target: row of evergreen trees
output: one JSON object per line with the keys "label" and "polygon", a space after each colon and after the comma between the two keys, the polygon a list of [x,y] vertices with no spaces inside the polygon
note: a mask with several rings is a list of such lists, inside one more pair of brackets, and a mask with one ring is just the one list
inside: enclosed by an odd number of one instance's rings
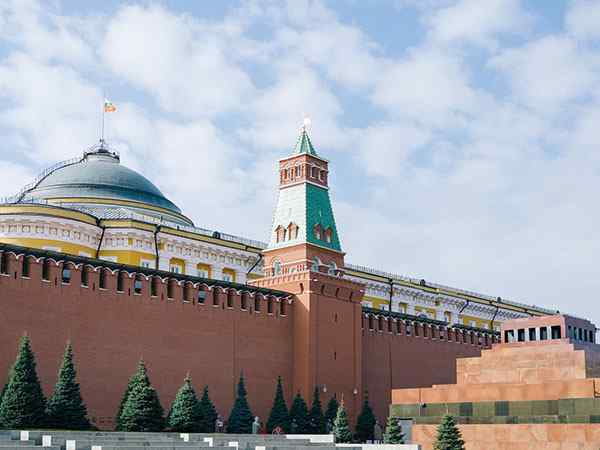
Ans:
{"label": "row of evergreen trees", "polygon": [[[8,381],[0,395],[0,428],[22,428],[45,427],[80,430],[91,428],[76,376],[72,345],[67,344],[54,392],[47,402],[44,397],[37,374],[35,359],[28,336],[22,336],[17,358],[9,373]],[[197,396],[188,373],[166,417],[156,391],[152,386],[144,362],[140,360],[137,370],[130,379],[117,412],[116,429],[120,431],[160,431],[166,429],[183,432],[214,432],[218,414],[209,396],[208,387],[204,388],[201,400]],[[297,393],[289,410],[285,401],[281,377],[278,377],[272,410],[266,424],[267,432],[271,433],[278,427],[283,433],[306,434],[320,434],[333,432],[339,442],[374,440],[373,432],[376,420],[366,395],[357,422],[355,436],[351,432],[343,403],[339,404],[334,395],[323,413],[318,387],[314,391],[310,410],[301,395]],[[227,423],[227,433],[251,433],[254,417],[248,404],[244,378],[240,376],[236,399]],[[386,441],[397,443],[402,440],[401,431],[396,420],[391,418],[386,429]]]}

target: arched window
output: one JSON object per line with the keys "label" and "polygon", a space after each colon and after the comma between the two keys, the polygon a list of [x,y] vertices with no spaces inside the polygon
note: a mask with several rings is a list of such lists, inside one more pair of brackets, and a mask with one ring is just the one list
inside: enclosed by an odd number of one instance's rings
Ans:
{"label": "arched window", "polygon": [[337,274],[337,265],[332,261],[329,265],[328,270],[328,274],[334,276]]}
{"label": "arched window", "polygon": [[282,272],[282,266],[281,261],[277,259],[273,261],[273,269],[274,275],[280,275]]}
{"label": "arched window", "polygon": [[316,239],[320,240],[322,237],[322,231],[321,226],[320,224],[316,224],[314,227],[314,235]]}
{"label": "arched window", "polygon": [[331,227],[329,227],[324,231],[325,240],[327,243],[331,243],[332,242],[333,232]]}
{"label": "arched window", "polygon": [[312,178],[318,178],[318,168],[313,166],[312,168],[311,166],[311,174]]}
{"label": "arched window", "polygon": [[315,272],[319,272],[320,270],[320,266],[321,262],[320,262],[319,258],[315,257],[312,259],[312,263],[311,270]]}

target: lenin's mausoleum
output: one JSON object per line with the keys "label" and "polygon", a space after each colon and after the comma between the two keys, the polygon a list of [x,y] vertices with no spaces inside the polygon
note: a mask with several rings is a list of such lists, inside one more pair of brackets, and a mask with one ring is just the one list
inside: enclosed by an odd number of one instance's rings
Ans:
{"label": "lenin's mausoleum", "polygon": [[[414,422],[412,438],[429,443],[435,422],[445,407],[470,427],[484,427],[502,417],[563,417],[593,417],[596,372],[595,326],[564,315],[549,319],[556,311],[347,263],[330,200],[328,178],[330,163],[317,152],[303,128],[291,153],[279,161],[279,195],[268,244],[197,227],[146,178],[122,165],[119,156],[102,143],[77,158],[52,166],[14,196],[0,203],[0,374],[5,374],[14,360],[19,337],[26,333],[31,337],[43,386],[48,395],[56,379],[57,368],[67,340],[73,344],[83,396],[91,419],[100,429],[112,429],[119,401],[140,357],[144,358],[163,405],[169,405],[188,371],[198,386],[208,385],[219,412],[225,417],[232,405],[240,372],[245,375],[252,411],[265,420],[269,413],[277,376],[282,375],[288,403],[298,390],[307,400],[317,386],[325,403],[332,396],[342,397],[353,422],[366,392],[381,424],[391,409]],[[543,331],[535,320],[555,320]],[[573,343],[573,327],[585,333]]]}

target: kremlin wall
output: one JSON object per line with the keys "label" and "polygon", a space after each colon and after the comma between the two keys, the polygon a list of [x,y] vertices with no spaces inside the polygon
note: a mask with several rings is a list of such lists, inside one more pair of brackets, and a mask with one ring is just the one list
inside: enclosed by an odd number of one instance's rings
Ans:
{"label": "kremlin wall", "polygon": [[306,129],[302,129],[291,155],[279,160],[280,190],[268,244],[197,227],[147,179],[122,165],[119,156],[102,143],[75,159],[51,167],[13,197],[0,204],[0,342],[4,350],[0,355],[0,374],[6,373],[14,360],[19,337],[26,332],[31,338],[44,390],[49,394],[56,379],[58,364],[67,340],[73,344],[82,392],[92,421],[101,429],[111,429],[119,401],[140,357],[144,359],[164,407],[170,404],[187,371],[198,388],[207,384],[219,413],[226,417],[231,409],[240,372],[245,375],[251,409],[264,420],[269,414],[277,375],[282,375],[288,403],[298,390],[308,399],[316,386],[324,403],[332,396],[342,397],[353,422],[366,392],[381,424],[387,416],[393,389],[456,383],[457,357],[475,357],[500,339],[500,326],[504,321],[546,315],[555,311],[346,263],[330,199],[328,181],[329,163],[315,151]]}

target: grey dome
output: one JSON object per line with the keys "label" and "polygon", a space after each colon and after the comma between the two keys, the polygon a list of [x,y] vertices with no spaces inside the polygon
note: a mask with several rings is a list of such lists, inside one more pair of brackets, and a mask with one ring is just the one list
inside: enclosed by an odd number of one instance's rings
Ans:
{"label": "grey dome", "polygon": [[[57,169],[45,177],[32,189],[25,193],[25,199],[34,199],[48,200],[60,198],[69,199],[69,203],[85,203],[85,198],[103,199],[107,200],[105,204],[110,205],[110,200],[121,200],[141,203],[134,209],[145,210],[144,206],[153,206],[172,212],[182,221],[181,210],[173,203],[165,197],[155,185],[142,175],[120,164],[119,157],[105,150],[99,150],[85,155],[80,161]],[[190,225],[190,220],[182,220]]]}

